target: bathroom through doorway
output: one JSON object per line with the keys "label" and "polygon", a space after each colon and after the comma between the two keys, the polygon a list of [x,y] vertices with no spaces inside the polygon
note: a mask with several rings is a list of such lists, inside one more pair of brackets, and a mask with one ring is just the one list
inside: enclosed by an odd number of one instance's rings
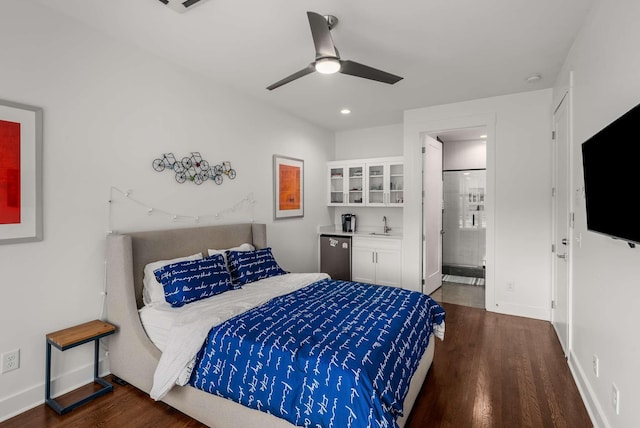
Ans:
{"label": "bathroom through doorway", "polygon": [[486,236],[486,213],[485,208],[486,188],[486,128],[478,127],[439,132],[431,136],[443,144],[443,188],[442,231],[442,287],[437,291],[442,302],[485,308]]}

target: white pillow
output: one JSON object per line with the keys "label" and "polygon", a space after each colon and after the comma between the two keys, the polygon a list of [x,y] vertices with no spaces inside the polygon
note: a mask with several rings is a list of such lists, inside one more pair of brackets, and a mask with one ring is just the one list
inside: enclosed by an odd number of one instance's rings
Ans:
{"label": "white pillow", "polygon": [[244,243],[239,246],[231,248],[225,249],[208,249],[208,255],[211,256],[215,254],[222,254],[226,265],[228,262],[226,256],[225,251],[254,251],[255,247],[252,245],[248,243]]}
{"label": "white pillow", "polygon": [[169,260],[161,260],[147,264],[144,269],[143,284],[143,301],[146,306],[154,303],[159,303],[166,302],[164,294],[164,287],[155,278],[154,271],[164,266],[183,261],[201,260],[203,257],[201,253],[197,253],[190,256],[182,257]]}

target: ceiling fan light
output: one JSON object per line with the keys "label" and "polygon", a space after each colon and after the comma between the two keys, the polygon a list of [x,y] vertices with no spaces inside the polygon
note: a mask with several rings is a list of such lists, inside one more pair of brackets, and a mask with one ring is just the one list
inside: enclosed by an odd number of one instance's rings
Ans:
{"label": "ceiling fan light", "polygon": [[326,74],[331,74],[335,73],[339,71],[341,67],[339,60],[335,58],[324,58],[315,62],[315,68],[319,73]]}

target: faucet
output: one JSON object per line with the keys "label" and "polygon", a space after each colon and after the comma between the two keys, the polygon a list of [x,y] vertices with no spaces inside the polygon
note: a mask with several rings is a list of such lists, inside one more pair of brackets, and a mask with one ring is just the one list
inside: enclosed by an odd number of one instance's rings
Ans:
{"label": "faucet", "polygon": [[386,216],[383,216],[384,227],[383,231],[385,232],[383,233],[387,233],[392,230],[391,229],[387,224],[387,220]]}

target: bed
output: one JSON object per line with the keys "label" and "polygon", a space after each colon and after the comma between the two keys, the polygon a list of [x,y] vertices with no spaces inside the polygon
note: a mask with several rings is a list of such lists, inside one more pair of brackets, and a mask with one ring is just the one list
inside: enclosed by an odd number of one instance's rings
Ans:
{"label": "bed", "polygon": [[[107,239],[107,306],[108,320],[118,327],[118,333],[109,339],[108,356],[111,373],[141,390],[150,394],[154,386],[154,375],[161,359],[162,353],[149,337],[141,321],[139,310],[144,307],[142,282],[144,267],[151,262],[170,259],[200,252],[206,255],[210,248],[222,249],[236,247],[247,242],[259,250],[267,248],[266,224],[245,223],[156,231],[149,231],[110,235]],[[239,404],[229,399],[205,392],[190,385],[172,387],[160,399],[175,408],[211,427],[261,426],[267,428],[290,428],[295,425],[282,418]],[[407,392],[403,402],[404,412],[397,420],[398,426],[403,426],[423,383],[433,359],[435,341],[432,333],[428,339],[428,345],[418,360],[417,367],[407,386]],[[316,287],[328,287],[320,282]]]}

